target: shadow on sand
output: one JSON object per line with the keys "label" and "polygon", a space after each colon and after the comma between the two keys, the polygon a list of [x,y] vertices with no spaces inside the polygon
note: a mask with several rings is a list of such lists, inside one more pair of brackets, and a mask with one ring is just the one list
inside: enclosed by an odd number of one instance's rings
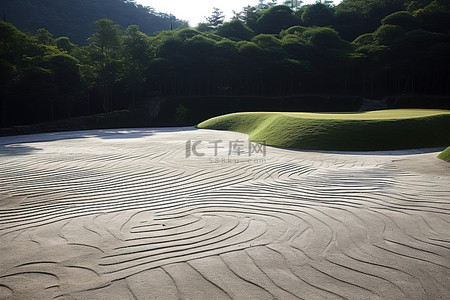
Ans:
{"label": "shadow on sand", "polygon": [[0,157],[3,156],[8,156],[25,155],[30,154],[33,152],[37,151],[42,150],[41,148],[31,147],[33,146],[20,145],[16,145],[12,144],[14,145],[0,145]]}
{"label": "shadow on sand", "polygon": [[33,151],[42,150],[42,149],[25,145],[28,143],[49,142],[53,141],[89,138],[111,139],[136,139],[148,137],[160,133],[166,133],[184,131],[194,131],[199,129],[193,127],[168,127],[164,128],[134,128],[112,129],[104,129],[81,131],[58,132],[11,136],[0,137],[0,156],[23,155],[32,153]]}

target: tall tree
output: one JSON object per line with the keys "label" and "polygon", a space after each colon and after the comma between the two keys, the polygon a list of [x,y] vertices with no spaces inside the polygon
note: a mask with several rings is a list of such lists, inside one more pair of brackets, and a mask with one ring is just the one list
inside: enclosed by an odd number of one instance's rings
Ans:
{"label": "tall tree", "polygon": [[108,19],[101,19],[95,22],[96,31],[89,40],[91,45],[95,47],[91,49],[97,50],[100,59],[97,64],[97,68],[99,79],[99,85],[102,102],[103,110],[107,112],[111,111],[112,105],[112,93],[113,87],[119,66],[119,63],[115,57],[120,44],[120,32],[118,26]]}
{"label": "tall tree", "polygon": [[123,36],[123,56],[125,61],[124,68],[124,79],[126,86],[131,92],[131,105],[135,106],[138,98],[144,94],[144,86],[146,78],[146,74],[151,60],[151,54],[149,42],[149,37],[140,31],[138,25],[132,25],[127,28],[124,38]]}
{"label": "tall tree", "polygon": [[247,5],[249,6],[244,7],[241,12],[237,13],[235,11],[235,18],[243,22],[252,29],[254,30],[258,17],[259,19],[259,14],[256,7]]}
{"label": "tall tree", "polygon": [[208,23],[211,27],[216,28],[221,25],[223,24],[225,16],[223,15],[223,11],[222,11],[218,8],[215,7],[214,6],[213,11],[210,17],[206,17],[206,19]]}

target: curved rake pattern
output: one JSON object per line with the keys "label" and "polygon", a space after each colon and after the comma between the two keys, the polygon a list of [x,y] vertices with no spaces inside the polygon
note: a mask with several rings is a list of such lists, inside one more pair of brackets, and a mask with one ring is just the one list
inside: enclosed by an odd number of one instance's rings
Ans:
{"label": "curved rake pattern", "polygon": [[[0,299],[73,298],[140,299],[419,299],[444,297],[450,293],[450,202],[449,173],[433,175],[405,169],[396,164],[397,160],[413,160],[414,156],[392,154],[350,155],[292,151],[268,148],[264,163],[211,163],[204,157],[185,158],[185,140],[244,140],[245,136],[239,133],[198,130],[142,130],[143,134],[135,138],[125,139],[121,133],[108,132],[108,138],[102,139],[102,131],[85,132],[77,139],[63,138],[49,139],[21,144],[17,136],[7,154],[0,157]],[[14,150],[29,146],[30,152]],[[1,138],[0,143],[6,144],[9,138]],[[433,153],[421,155],[432,159]]]}

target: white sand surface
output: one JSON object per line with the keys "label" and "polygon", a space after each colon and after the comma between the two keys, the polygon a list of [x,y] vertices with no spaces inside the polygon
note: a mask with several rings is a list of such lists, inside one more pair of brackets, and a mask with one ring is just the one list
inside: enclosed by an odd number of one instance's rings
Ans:
{"label": "white sand surface", "polygon": [[[38,134],[0,138],[0,299],[311,299],[448,299],[450,292],[450,164],[435,158],[440,149],[356,153],[297,151],[267,147],[265,156],[261,153],[229,154],[229,143],[235,141],[248,145],[247,136],[238,133],[187,128],[131,129]],[[185,157],[188,140],[192,145],[199,140],[197,151],[205,155]],[[220,147],[216,157],[211,143],[221,140]]]}

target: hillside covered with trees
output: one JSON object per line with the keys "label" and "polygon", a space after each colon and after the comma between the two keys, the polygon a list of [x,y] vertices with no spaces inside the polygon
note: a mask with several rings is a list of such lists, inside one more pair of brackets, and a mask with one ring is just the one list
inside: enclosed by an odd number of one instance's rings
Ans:
{"label": "hillside covered with trees", "polygon": [[401,95],[450,95],[450,0],[345,0],[337,6],[319,2],[313,5],[297,6],[287,1],[286,5],[272,5],[268,3],[254,7],[247,7],[229,22],[222,22],[219,10],[198,27],[163,31],[156,36],[149,36],[136,24],[123,29],[114,20],[102,19],[95,22],[95,30],[84,45],[77,45],[67,37],[53,38],[50,30],[40,29],[34,34],[26,34],[7,22],[0,22],[0,91],[3,127],[19,124],[26,124],[73,116],[100,113],[133,107],[153,97],[230,95],[241,96],[269,96],[315,94],[378,97]]}
{"label": "hillside covered with trees", "polygon": [[0,0],[0,16],[2,20],[13,24],[22,31],[30,33],[34,33],[41,28],[45,28],[56,37],[67,36],[74,42],[78,44],[86,44],[87,38],[91,36],[95,29],[94,22],[100,19],[105,18],[111,19],[124,28],[126,28],[130,25],[138,25],[141,31],[149,35],[153,35],[156,32],[168,30],[182,26],[187,26],[186,22],[177,19],[173,16],[156,12],[152,7],[145,7],[137,3],[133,0],[78,0],[74,1],[68,0],[22,0],[18,1]]}

